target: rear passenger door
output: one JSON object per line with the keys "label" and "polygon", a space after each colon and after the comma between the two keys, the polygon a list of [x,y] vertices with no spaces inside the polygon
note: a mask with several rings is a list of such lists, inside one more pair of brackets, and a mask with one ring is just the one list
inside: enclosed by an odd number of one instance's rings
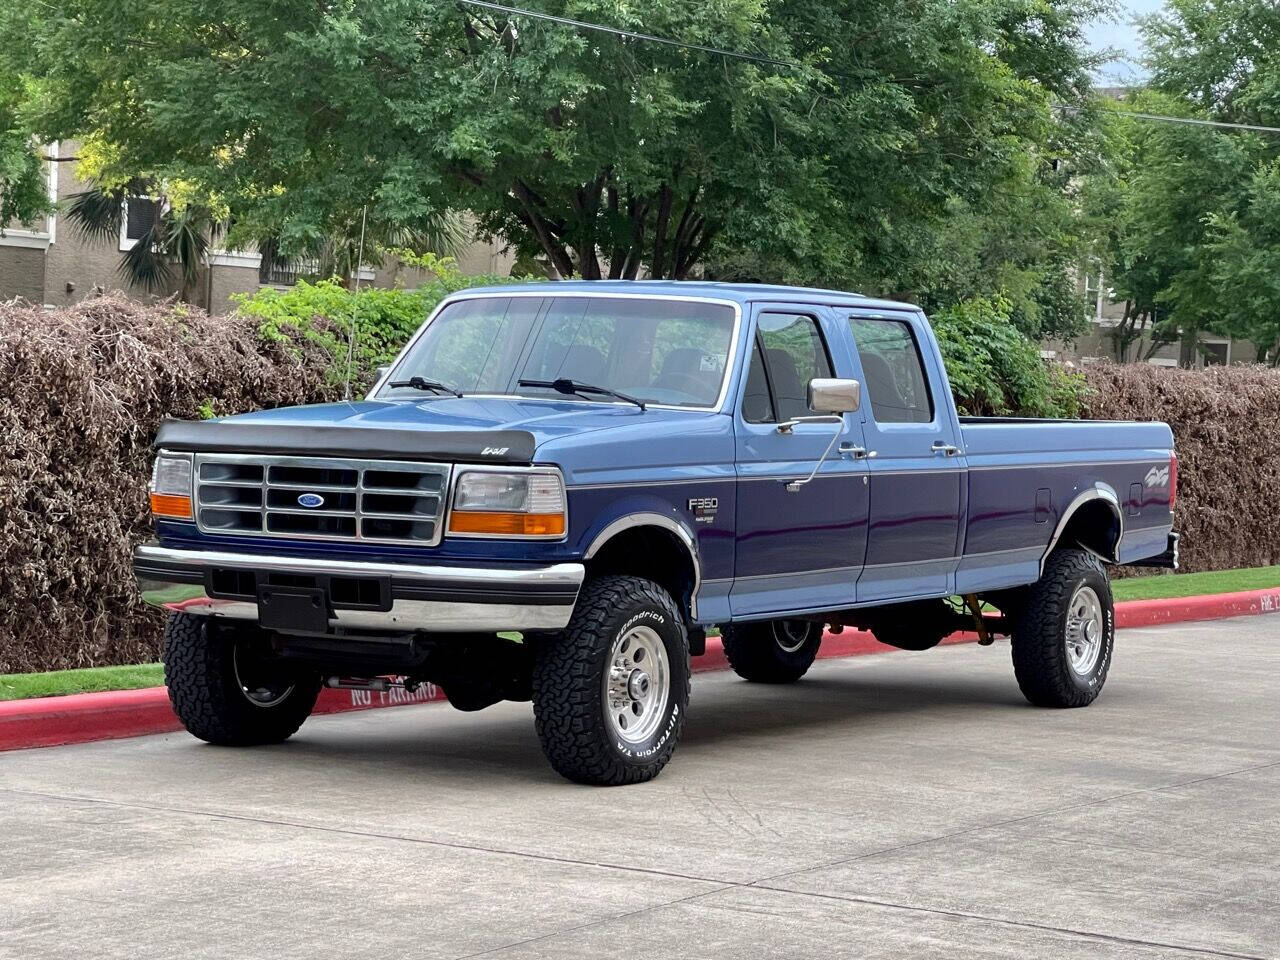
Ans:
{"label": "rear passenger door", "polygon": [[866,562],[857,584],[857,602],[944,595],[951,591],[958,561],[964,463],[946,383],[932,338],[919,314],[896,314],[843,310],[856,350],[863,390],[862,410],[867,446],[874,454],[870,459],[870,496]]}
{"label": "rear passenger door", "polygon": [[[839,423],[801,423],[780,432],[778,424],[814,414],[808,407],[807,389],[809,380],[834,376],[831,345],[842,345],[845,334],[827,308],[761,305],[754,312],[747,369],[735,412],[737,487],[735,579],[729,599],[735,617],[852,605],[865,547],[868,487],[865,463],[854,455],[863,443],[859,413],[844,414]],[[791,492],[787,483],[808,478],[829,446],[831,450],[813,481]]]}

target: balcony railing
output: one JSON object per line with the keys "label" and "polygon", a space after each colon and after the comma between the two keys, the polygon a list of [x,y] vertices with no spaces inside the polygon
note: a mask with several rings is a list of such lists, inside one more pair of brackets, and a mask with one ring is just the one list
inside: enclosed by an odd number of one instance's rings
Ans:
{"label": "balcony railing", "polygon": [[289,286],[296,284],[299,279],[308,275],[305,265],[288,262],[270,261],[264,256],[259,269],[259,282],[263,284]]}

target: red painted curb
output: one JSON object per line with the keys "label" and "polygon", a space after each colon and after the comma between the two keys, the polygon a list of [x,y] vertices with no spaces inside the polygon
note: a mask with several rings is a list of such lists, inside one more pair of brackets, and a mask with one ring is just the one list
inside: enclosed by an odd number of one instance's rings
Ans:
{"label": "red painted curb", "polygon": [[[0,751],[70,744],[171,732],[182,729],[163,687],[85,694],[0,702]],[[1248,615],[1280,613],[1280,590],[1272,589],[1167,600],[1128,601],[1116,605],[1116,624],[1119,629]],[[313,716],[442,701],[446,697],[435,684],[425,684],[413,693],[393,689],[384,693],[327,689],[321,692]],[[896,652],[864,632],[849,630],[839,634],[826,633],[818,658],[825,659]],[[728,664],[719,638],[708,638],[706,654],[692,661],[694,673],[727,669]],[[948,645],[975,641],[974,634],[958,634],[943,641]]]}
{"label": "red painted curb", "polygon": [[1116,627],[1129,628],[1159,625],[1180,622],[1219,619],[1237,616],[1280,613],[1280,589],[1270,589],[1183,598],[1129,601],[1116,605]]}

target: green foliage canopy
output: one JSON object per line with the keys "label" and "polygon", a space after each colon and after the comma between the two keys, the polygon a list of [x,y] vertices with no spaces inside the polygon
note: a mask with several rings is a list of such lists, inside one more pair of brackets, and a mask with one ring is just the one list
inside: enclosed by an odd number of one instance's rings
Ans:
{"label": "green foliage canopy", "polygon": [[368,385],[377,366],[390,362],[441,300],[451,293],[470,287],[509,283],[511,278],[463,275],[450,257],[416,256],[406,251],[397,251],[403,262],[431,271],[430,280],[414,290],[369,288],[354,291],[333,280],[312,283],[302,280],[285,291],[267,287],[252,295],[235,296],[238,312],[257,321],[259,334],[265,341],[286,346],[300,341],[320,347],[332,360],[328,373],[330,381],[338,383],[346,378],[348,341],[354,327],[353,364],[354,381]]}
{"label": "green foliage canopy", "polygon": [[[1080,101],[1089,81],[1079,32],[1103,0],[917,0],[862,2],[727,0],[712,5],[669,0],[544,0],[544,11],[787,61],[795,66],[769,65],[598,33],[438,0],[367,0],[320,5],[287,0],[155,0],[67,0],[9,16],[5,55],[33,77],[32,128],[46,137],[92,136],[107,144],[119,169],[194,182],[234,213],[233,235],[278,235],[286,252],[350,228],[353,213],[366,205],[380,222],[412,223],[447,208],[469,210],[484,234],[502,238],[522,256],[540,256],[562,275],[683,277],[704,259],[761,279],[816,279],[885,293],[964,295],[995,282],[1009,286],[1034,328],[1046,272],[1041,253],[1001,249],[999,233],[1017,224],[1046,224],[1042,247],[1060,260],[1062,206],[1049,218],[1034,216],[1046,197],[1038,178],[1062,132],[1048,104]],[[1039,194],[1022,206],[1004,203],[1014,186]]]}
{"label": "green foliage canopy", "polygon": [[952,391],[962,416],[1077,417],[1084,389],[1081,378],[1041,359],[1037,348],[1012,323],[1012,304],[999,297],[968,300],[933,315],[931,322],[941,350]]}
{"label": "green foliage canopy", "polygon": [[31,224],[51,211],[51,204],[40,151],[23,121],[21,110],[25,101],[24,80],[0,63],[0,234],[8,227]]}
{"label": "green foliage canopy", "polygon": [[1192,365],[1199,332],[1208,331],[1254,342],[1262,359],[1280,360],[1280,237],[1275,214],[1280,211],[1280,137],[1144,121],[1125,117],[1125,110],[1280,127],[1280,7],[1246,0],[1168,0],[1164,12],[1143,21],[1152,72],[1151,89],[1136,93],[1109,124],[1106,170],[1087,179],[1084,202],[1098,228],[1098,248],[1110,285],[1128,305],[1124,321],[1115,333],[1117,359],[1133,359],[1127,348],[1148,328],[1157,344],[1182,340],[1182,364]]}

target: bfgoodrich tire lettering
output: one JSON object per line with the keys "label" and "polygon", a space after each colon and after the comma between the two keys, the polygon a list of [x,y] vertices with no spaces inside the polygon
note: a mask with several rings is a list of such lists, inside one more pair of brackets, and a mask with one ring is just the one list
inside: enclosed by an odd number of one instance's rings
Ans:
{"label": "bfgoodrich tire lettering", "polygon": [[1042,578],[1028,589],[1026,602],[1018,612],[1012,634],[1012,655],[1016,678],[1025,697],[1034,705],[1060,708],[1085,707],[1094,701],[1102,690],[1110,668],[1114,645],[1114,609],[1109,580],[1102,564],[1093,554],[1077,549],[1062,549],[1049,556]]}
{"label": "bfgoodrich tire lettering", "polygon": [[[533,678],[533,700],[536,728],[543,750],[555,770],[574,782],[597,785],[619,785],[646,781],[656,776],[671,758],[683,730],[690,689],[687,637],[682,619],[670,596],[656,584],[640,578],[615,576],[593,579],[582,590],[571,621],[563,633],[541,640],[536,651]],[[628,739],[627,728],[618,723],[617,716],[635,717],[638,738]],[[660,651],[664,676],[660,682],[656,661]],[[659,698],[651,684],[664,683],[664,693]],[[646,708],[658,711],[652,716],[645,714]],[[637,662],[634,654],[645,651]]]}
{"label": "bfgoodrich tire lettering", "polygon": [[[320,688],[320,677],[284,663],[275,663],[261,658],[253,659],[252,650],[265,641],[248,627],[221,627],[205,617],[174,613],[166,623],[163,659],[166,685],[174,711],[190,733],[209,743],[227,746],[244,746],[283,742],[296,732],[313,710]],[[251,660],[254,679],[249,679]]]}

